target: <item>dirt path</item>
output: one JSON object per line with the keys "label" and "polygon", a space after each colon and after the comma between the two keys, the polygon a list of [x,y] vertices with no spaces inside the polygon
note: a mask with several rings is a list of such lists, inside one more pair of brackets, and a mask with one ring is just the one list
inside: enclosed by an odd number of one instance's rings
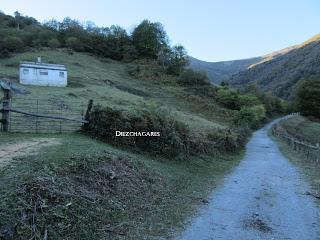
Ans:
{"label": "dirt path", "polygon": [[32,138],[34,139],[29,139],[25,141],[21,141],[16,143],[0,145],[0,167],[3,166],[11,160],[16,157],[20,157],[23,156],[36,154],[43,147],[50,146],[60,144],[59,140],[55,138]]}
{"label": "dirt path", "polygon": [[205,206],[178,239],[183,240],[238,239],[242,240],[271,239],[281,240],[279,239],[315,240],[320,239],[320,210],[316,205],[312,196],[304,194],[310,190],[308,184],[304,181],[298,169],[294,166],[282,155],[277,146],[268,136],[267,132],[271,125],[270,123],[268,126],[256,132],[248,144],[245,158],[240,164],[226,179],[223,186],[214,191],[207,206]]}

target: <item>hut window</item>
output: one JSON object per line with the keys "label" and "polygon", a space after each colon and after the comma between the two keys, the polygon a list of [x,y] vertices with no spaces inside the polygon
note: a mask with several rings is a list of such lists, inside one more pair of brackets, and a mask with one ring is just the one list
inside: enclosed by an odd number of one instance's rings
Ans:
{"label": "hut window", "polygon": [[46,71],[40,70],[40,75],[48,75],[48,71]]}
{"label": "hut window", "polygon": [[64,72],[59,72],[59,76],[62,77],[64,77]]}
{"label": "hut window", "polygon": [[28,74],[29,73],[29,69],[23,69],[23,74]]}

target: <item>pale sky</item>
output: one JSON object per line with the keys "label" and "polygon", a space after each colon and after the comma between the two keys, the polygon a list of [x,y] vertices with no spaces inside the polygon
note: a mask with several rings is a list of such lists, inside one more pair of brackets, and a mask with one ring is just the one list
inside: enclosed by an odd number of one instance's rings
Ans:
{"label": "pale sky", "polygon": [[239,59],[260,56],[304,41],[320,32],[320,0],[156,0],[89,0],[0,0],[0,9],[7,14],[12,14],[15,10],[23,14],[34,17],[41,22],[51,19],[61,20],[68,16],[82,22],[90,20],[94,22],[99,26],[109,26],[113,24],[119,25],[130,31],[133,27],[144,19],[162,22],[170,38],[172,44],[180,43],[185,46],[190,56],[209,61],[217,61]]}

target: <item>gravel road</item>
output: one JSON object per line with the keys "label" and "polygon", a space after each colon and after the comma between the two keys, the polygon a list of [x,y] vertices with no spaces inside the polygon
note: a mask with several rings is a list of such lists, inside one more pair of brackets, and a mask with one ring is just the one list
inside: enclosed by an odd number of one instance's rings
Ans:
{"label": "gravel road", "polygon": [[225,180],[221,187],[217,188],[209,199],[209,203],[199,211],[198,215],[177,239],[182,240],[241,239],[239,240],[273,239],[280,240],[285,239],[308,240],[315,240],[320,239],[320,210],[317,206],[313,197],[305,194],[310,191],[310,187],[299,171],[279,150],[276,144],[268,136],[267,132],[272,123],[262,129],[255,132],[251,140],[247,145],[246,156],[239,165]]}

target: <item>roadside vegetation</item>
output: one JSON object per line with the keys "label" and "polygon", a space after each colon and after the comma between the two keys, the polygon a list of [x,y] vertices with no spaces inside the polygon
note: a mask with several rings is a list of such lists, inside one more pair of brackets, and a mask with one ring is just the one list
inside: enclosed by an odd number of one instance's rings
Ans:
{"label": "roadside vegetation", "polygon": [[[320,100],[320,82],[319,77],[313,76],[314,77],[302,80],[296,92],[295,100],[292,104],[295,111],[300,112],[301,116],[296,116],[285,119],[280,122],[281,126],[290,137],[297,140],[313,146],[319,146],[320,142],[320,110],[319,106]],[[313,188],[311,193],[307,193],[319,200],[320,197],[320,182],[319,173],[320,167],[319,162],[313,161],[307,158],[306,154],[302,154],[302,152],[295,151],[283,141],[277,138],[276,139],[280,146],[280,150],[290,159],[302,169],[304,174],[310,181]]]}
{"label": "roadside vegetation", "polygon": [[194,211],[195,207],[206,203],[207,194],[216,186],[223,176],[235,166],[243,154],[232,155],[226,154],[216,157],[197,156],[184,161],[169,161],[165,159],[112,147],[104,143],[79,134],[61,135],[46,135],[10,134],[0,136],[0,147],[9,144],[30,141],[35,138],[51,138],[60,144],[45,147],[30,156],[13,159],[0,169],[1,194],[2,198],[0,205],[1,212],[0,225],[0,236],[4,239],[45,239],[72,239],[76,238],[87,239],[155,239],[172,236],[173,230],[182,225],[185,219]]}
{"label": "roadside vegetation", "polygon": [[312,121],[307,118],[303,116],[294,116],[296,117],[289,118],[281,122],[281,126],[293,137],[300,140],[316,145],[316,144],[320,143],[320,121]]}

